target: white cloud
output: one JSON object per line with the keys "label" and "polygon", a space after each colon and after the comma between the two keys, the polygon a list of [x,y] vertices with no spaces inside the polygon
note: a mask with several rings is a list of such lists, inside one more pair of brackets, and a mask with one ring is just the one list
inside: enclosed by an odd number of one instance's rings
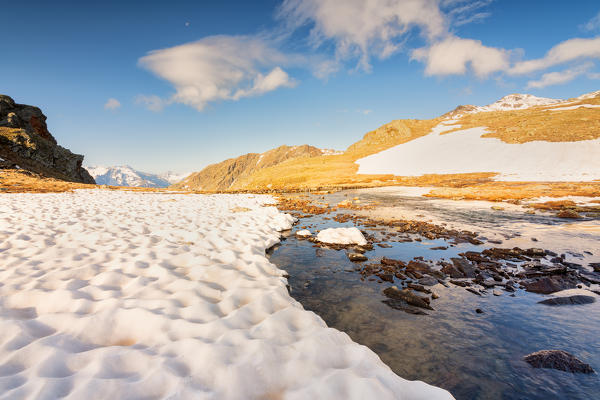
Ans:
{"label": "white cloud", "polygon": [[400,49],[406,33],[413,28],[419,28],[423,36],[430,40],[445,34],[447,30],[446,20],[439,8],[437,0],[343,0],[285,0],[279,9],[278,15],[294,28],[307,24],[313,24],[311,31],[312,41],[317,47],[330,40],[334,42],[337,59],[359,58],[359,67],[365,70],[370,70],[370,59],[372,55],[383,59],[388,57]]}
{"label": "white cloud", "polygon": [[598,14],[591,19],[586,23],[580,26],[581,29],[587,31],[593,31],[600,30],[600,11]]}
{"label": "white cloud", "polygon": [[513,75],[521,75],[543,70],[547,69],[553,66],[577,60],[595,58],[600,58],[600,37],[587,39],[577,38],[567,40],[558,44],[550,49],[543,58],[535,59],[516,63],[508,72]]}
{"label": "white cloud", "polygon": [[121,104],[117,99],[113,98],[109,98],[105,104],[104,105],[104,109],[107,110],[115,110],[121,107]]}
{"label": "white cloud", "polygon": [[540,89],[549,86],[562,84],[567,83],[571,81],[577,77],[586,73],[589,69],[593,67],[593,63],[589,62],[580,66],[562,71],[552,72],[543,74],[539,80],[528,81],[527,88],[533,88]]}
{"label": "white cloud", "polygon": [[469,65],[474,74],[482,78],[494,72],[507,69],[509,65],[509,53],[505,50],[484,46],[479,40],[465,39],[451,36],[428,47],[425,47],[414,50],[411,55],[411,59],[420,61],[426,64],[425,74],[430,76],[433,75],[462,75],[466,73]]}
{"label": "white cloud", "polygon": [[162,99],[158,96],[154,95],[138,95],[135,100],[135,103],[143,105],[148,109],[155,112],[160,112],[169,102]]}
{"label": "white cloud", "polygon": [[426,75],[466,74],[469,64],[477,76],[484,77],[493,72],[508,68],[508,53],[504,50],[485,46],[479,41],[455,37],[450,32],[451,26],[458,26],[482,20],[491,14],[481,10],[492,2],[489,0],[470,1],[464,0],[304,0],[285,0],[278,12],[279,17],[284,19],[293,28],[305,25],[311,25],[310,35],[313,43],[318,47],[333,42],[337,64],[344,60],[358,58],[358,67],[370,72],[371,66],[370,61],[372,57],[384,59],[401,50],[411,31],[418,31],[428,46],[413,51],[412,58],[426,63]]}
{"label": "white cloud", "polygon": [[275,48],[268,40],[255,36],[220,36],[205,37],[198,41],[160,50],[153,51],[139,60],[139,64],[172,84],[177,92],[165,103],[176,102],[185,104],[200,110],[204,109],[208,103],[225,100],[237,100],[244,97],[257,96],[282,87],[293,87],[296,83],[281,67],[294,62],[294,56],[285,55]]}

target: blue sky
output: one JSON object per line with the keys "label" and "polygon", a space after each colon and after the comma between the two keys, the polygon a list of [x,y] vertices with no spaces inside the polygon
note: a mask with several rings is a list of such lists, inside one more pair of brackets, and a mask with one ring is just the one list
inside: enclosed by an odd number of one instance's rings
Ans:
{"label": "blue sky", "polygon": [[62,145],[86,156],[87,165],[109,165],[128,164],[145,172],[194,171],[214,162],[249,152],[261,152],[282,144],[310,144],[325,148],[344,149],[368,131],[397,118],[433,118],[461,104],[485,105],[509,93],[523,92],[545,97],[567,98],[600,89],[600,5],[599,1],[425,0],[372,0],[369,4],[356,0],[288,0],[284,1],[140,2],[10,2],[3,5],[3,46],[0,67],[0,93],[11,95],[17,102],[40,106],[48,118],[49,129]]}

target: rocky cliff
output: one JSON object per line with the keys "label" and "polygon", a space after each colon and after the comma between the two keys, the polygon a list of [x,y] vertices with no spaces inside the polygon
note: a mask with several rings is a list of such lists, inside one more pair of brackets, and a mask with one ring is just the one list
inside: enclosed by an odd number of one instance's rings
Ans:
{"label": "rocky cliff", "polygon": [[82,167],[83,156],[73,153],[57,144],[56,140],[48,130],[46,123],[46,117],[38,107],[14,103],[16,102],[10,97],[5,95],[0,95],[0,168],[19,168],[37,173],[45,176],[74,182],[87,183],[96,183],[86,169]]}

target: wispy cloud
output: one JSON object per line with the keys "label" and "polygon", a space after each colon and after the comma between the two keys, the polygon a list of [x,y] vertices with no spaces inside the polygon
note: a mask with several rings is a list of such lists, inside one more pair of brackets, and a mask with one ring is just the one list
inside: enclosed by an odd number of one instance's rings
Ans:
{"label": "wispy cloud", "polygon": [[595,31],[600,30],[600,11],[599,13],[584,24],[580,26],[580,30],[581,29],[585,31]]}
{"label": "wispy cloud", "polygon": [[510,75],[522,75],[545,70],[551,67],[573,61],[587,59],[593,59],[600,58],[600,37],[596,37],[588,39],[577,38],[566,40],[551,48],[544,57],[520,62],[516,63],[509,71]]}
{"label": "wispy cloud", "polygon": [[154,112],[158,112],[162,111],[165,106],[169,104],[169,101],[164,100],[158,96],[154,95],[138,95],[135,99],[135,103],[139,105],[143,105],[149,110]]}
{"label": "wispy cloud", "polygon": [[539,80],[533,80],[528,82],[527,88],[533,88],[540,89],[549,86],[563,84],[567,83],[580,76],[584,74],[595,65],[591,62],[586,63],[573,68],[562,71],[551,72],[543,74]]}
{"label": "wispy cloud", "polygon": [[257,36],[227,36],[222,35],[207,37],[198,41],[151,52],[139,60],[139,64],[172,84],[176,93],[162,103],[178,102],[203,110],[208,103],[227,100],[238,100],[242,98],[260,95],[284,87],[292,87],[297,84],[282,67],[291,63],[294,58],[279,51],[268,39]]}
{"label": "wispy cloud", "polygon": [[121,104],[117,99],[113,98],[109,98],[105,104],[104,105],[104,109],[113,111],[121,107]]}

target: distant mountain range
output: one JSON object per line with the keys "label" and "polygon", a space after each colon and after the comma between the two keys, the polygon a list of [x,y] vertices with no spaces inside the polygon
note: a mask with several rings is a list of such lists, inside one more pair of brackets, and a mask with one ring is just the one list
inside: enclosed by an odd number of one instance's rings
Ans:
{"label": "distant mountain range", "polygon": [[138,187],[161,188],[167,187],[184,179],[189,173],[180,173],[168,172],[161,174],[156,174],[148,173],[136,170],[129,166],[113,166],[109,167],[101,166],[91,166],[86,168],[89,173],[93,176],[97,184],[102,185]]}
{"label": "distant mountain range", "polygon": [[600,180],[600,90],[567,100],[537,97],[529,94],[512,94],[485,106],[463,105],[439,117],[427,120],[406,119],[393,121],[365,134],[363,138],[342,152],[330,152],[311,146],[281,146],[261,154],[250,153],[211,165],[172,186],[178,189],[217,191],[308,190],[396,185],[464,185],[476,182],[497,180],[578,182]]}

